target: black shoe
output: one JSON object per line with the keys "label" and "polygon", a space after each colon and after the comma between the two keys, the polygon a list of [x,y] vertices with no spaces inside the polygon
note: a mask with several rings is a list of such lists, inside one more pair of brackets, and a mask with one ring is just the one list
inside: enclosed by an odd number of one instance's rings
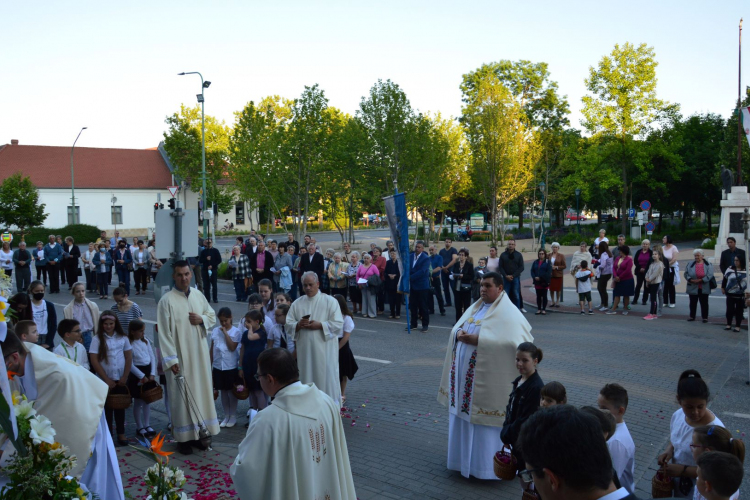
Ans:
{"label": "black shoe", "polygon": [[413,330],[416,330],[417,328],[417,326],[413,326],[411,327],[407,327],[406,326],[405,331]]}
{"label": "black shoe", "polygon": [[422,333],[426,333],[428,332],[428,328],[427,327],[423,327],[421,330]]}
{"label": "black shoe", "polygon": [[702,321],[703,323],[707,323],[709,321],[707,319],[703,319]]}
{"label": "black shoe", "polygon": [[127,446],[129,445],[129,441],[127,439],[125,440],[119,439],[118,437],[117,441],[117,445],[120,446]]}
{"label": "black shoe", "polygon": [[695,318],[688,318],[687,321],[690,322],[695,321]]}
{"label": "black shoe", "polygon": [[189,455],[193,453],[192,447],[191,446],[189,442],[178,442],[177,444],[177,448],[178,452],[184,455]]}

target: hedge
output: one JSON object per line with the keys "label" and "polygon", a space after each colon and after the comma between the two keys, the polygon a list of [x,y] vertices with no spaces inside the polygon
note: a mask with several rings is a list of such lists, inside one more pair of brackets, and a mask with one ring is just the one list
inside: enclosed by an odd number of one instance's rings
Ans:
{"label": "hedge", "polygon": [[[32,228],[25,234],[24,238],[28,246],[34,246],[38,240],[47,243],[50,234],[60,235],[64,238],[71,236],[77,245],[85,245],[91,242],[95,242],[100,236],[101,230],[95,226],[83,224],[77,224],[73,225],[68,225],[62,228],[52,228],[38,227]],[[14,232],[15,247],[20,241],[20,232]]]}

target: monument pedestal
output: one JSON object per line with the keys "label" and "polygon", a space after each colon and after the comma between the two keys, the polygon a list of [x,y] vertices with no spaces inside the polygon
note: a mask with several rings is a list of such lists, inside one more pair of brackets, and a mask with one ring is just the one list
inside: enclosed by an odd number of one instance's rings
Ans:
{"label": "monument pedestal", "polygon": [[737,247],[747,251],[745,243],[742,216],[745,208],[750,208],[750,193],[748,193],[747,186],[733,186],[731,192],[727,195],[727,199],[721,201],[721,215],[715,251],[714,264],[718,265],[720,255],[723,250],[727,249],[726,239],[730,236],[734,237],[737,242]]}

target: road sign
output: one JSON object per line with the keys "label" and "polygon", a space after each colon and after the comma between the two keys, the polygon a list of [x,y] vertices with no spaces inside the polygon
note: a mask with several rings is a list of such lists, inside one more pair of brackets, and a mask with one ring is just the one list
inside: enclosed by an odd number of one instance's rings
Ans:
{"label": "road sign", "polygon": [[172,198],[175,198],[179,189],[179,186],[168,186],[167,188]]}
{"label": "road sign", "polygon": [[655,227],[655,225],[653,222],[649,222],[645,224],[645,228],[648,233],[650,234],[654,231]]}
{"label": "road sign", "polygon": [[643,211],[647,211],[650,210],[651,206],[651,204],[648,200],[644,200],[640,203],[640,207]]}
{"label": "road sign", "polygon": [[627,211],[627,216],[630,218],[634,218],[636,214],[636,212],[634,208],[629,208]]}

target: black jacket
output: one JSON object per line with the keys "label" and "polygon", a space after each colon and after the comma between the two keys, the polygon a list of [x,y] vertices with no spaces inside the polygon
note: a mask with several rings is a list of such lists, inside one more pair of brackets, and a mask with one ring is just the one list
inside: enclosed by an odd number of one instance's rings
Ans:
{"label": "black jacket", "polygon": [[738,257],[742,263],[744,268],[746,260],[746,255],[745,251],[739,248],[735,247],[735,253],[731,252],[728,248],[721,252],[720,261],[720,267],[722,274],[726,273],[726,270],[734,265],[734,256]]}
{"label": "black jacket", "polygon": [[[222,261],[221,253],[217,248],[213,247],[204,249],[200,254],[199,261],[202,267],[206,268],[210,265],[214,271],[218,270],[219,265]],[[207,260],[210,255],[211,259]]]}
{"label": "black jacket", "polygon": [[[540,407],[541,390],[544,384],[537,370],[533,375],[526,380],[519,388],[517,384],[521,381],[521,376],[517,377],[512,383],[513,387],[506,410],[506,417],[501,432],[500,436],[504,444],[513,446],[513,453],[518,460],[520,457],[514,446],[518,437],[521,427],[528,417],[536,411]],[[519,461],[519,466],[522,466],[523,462]]]}
{"label": "black jacket", "polygon": [[653,261],[653,251],[649,248],[648,252],[649,256],[649,259],[646,266],[640,266],[639,261],[639,256],[643,253],[643,249],[639,248],[635,253],[633,257],[634,264],[635,268],[633,274],[636,276],[640,274],[641,269],[644,269],[644,275],[648,268]]}
{"label": "black jacket", "polygon": [[300,280],[303,272],[311,271],[315,272],[318,276],[319,282],[322,282],[322,276],[325,271],[324,266],[324,258],[322,254],[315,252],[311,263],[309,253],[304,255],[300,257],[302,260],[300,264]]}
{"label": "black jacket", "polygon": [[[384,275],[384,286],[386,291],[396,291],[397,289],[398,282],[400,278],[400,272],[398,262],[393,260],[389,259],[386,264]],[[393,279],[389,278],[388,274],[394,274],[397,276]]]}
{"label": "black jacket", "polygon": [[523,257],[519,251],[515,251],[511,254],[507,250],[501,253],[499,263],[499,270],[503,278],[507,275],[511,275],[515,278],[519,278],[524,269],[524,264]]}
{"label": "black jacket", "polygon": [[266,279],[273,280],[273,273],[270,271],[274,264],[274,260],[273,256],[269,250],[264,250],[263,254],[264,256],[264,261],[263,272],[258,272],[257,269],[259,251],[256,251],[254,257],[251,261],[252,268],[252,275],[254,283],[257,286],[261,279]]}
{"label": "black jacket", "polygon": [[[545,260],[540,264],[538,259],[532,263],[531,271],[531,275],[534,285],[540,285],[547,286],[550,284],[552,275],[552,267],[549,260]],[[538,282],[533,279],[537,277],[541,278]]]}
{"label": "black jacket", "polygon": [[64,267],[69,268],[74,268],[78,267],[78,259],[80,258],[81,254],[79,247],[76,244],[72,245],[64,244],[62,249],[73,258],[64,258],[63,263]]}
{"label": "black jacket", "polygon": [[[471,285],[474,278],[474,269],[472,264],[466,259],[464,266],[462,271],[460,265],[460,261],[457,261],[454,265],[451,272],[455,274],[462,274],[462,278],[460,278],[461,283],[467,285]],[[451,286],[455,290],[458,285],[454,279]]]}

